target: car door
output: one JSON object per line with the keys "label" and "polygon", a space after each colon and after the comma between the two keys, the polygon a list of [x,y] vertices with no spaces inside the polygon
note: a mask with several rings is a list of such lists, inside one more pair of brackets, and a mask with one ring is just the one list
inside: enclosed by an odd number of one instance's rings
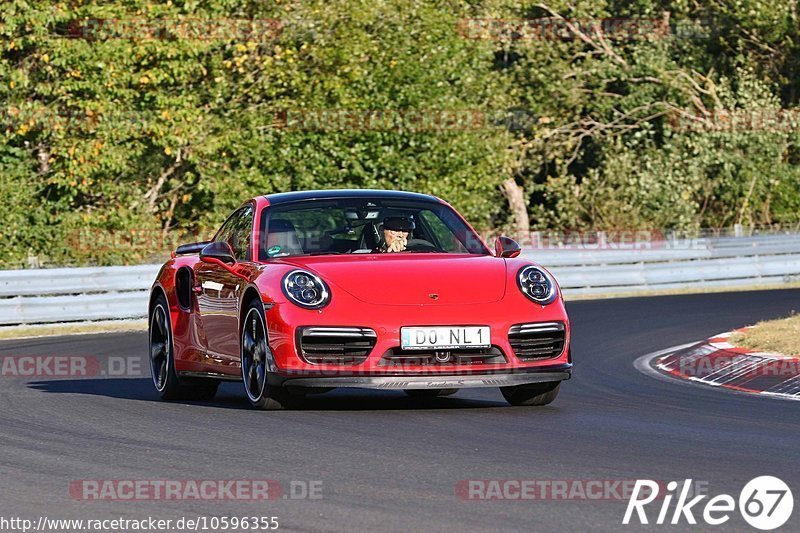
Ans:
{"label": "car door", "polygon": [[[246,286],[245,280],[216,263],[200,261],[195,266],[195,274],[198,309],[207,344],[207,355],[224,363],[239,359],[239,337],[238,332],[239,300]],[[231,215],[218,232],[213,241],[228,242],[238,263],[251,261],[250,241],[251,241],[254,211],[252,205],[246,205]]]}

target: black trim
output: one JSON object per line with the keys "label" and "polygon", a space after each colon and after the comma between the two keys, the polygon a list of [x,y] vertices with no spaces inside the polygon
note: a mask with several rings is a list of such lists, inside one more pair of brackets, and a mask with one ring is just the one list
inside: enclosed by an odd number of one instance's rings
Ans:
{"label": "black trim", "polygon": [[398,390],[415,389],[461,388],[505,387],[523,385],[535,383],[558,382],[569,379],[569,372],[553,372],[551,373],[525,374],[491,374],[448,376],[379,377],[372,376],[352,377],[292,378],[282,381],[281,386],[328,387],[364,388]]}
{"label": "black trim", "polygon": [[572,364],[565,364],[527,369],[507,370],[471,374],[467,373],[443,375],[435,374],[410,374],[378,375],[372,374],[331,376],[329,370],[327,374],[310,375],[307,371],[294,374],[269,374],[269,383],[273,385],[284,386],[365,388],[398,390],[405,389],[462,388],[501,387],[559,381],[570,379]]}
{"label": "black trim", "polygon": [[370,328],[338,326],[308,326],[297,328],[295,342],[298,353],[303,360],[310,364],[326,364],[355,365],[363,363],[371,353],[377,341],[377,333]]}
{"label": "black trim", "polygon": [[195,378],[214,379],[224,381],[242,381],[242,375],[234,375],[215,372],[189,371],[177,371],[177,376],[184,378]]}
{"label": "black trim", "polygon": [[182,310],[186,311],[190,311],[193,306],[193,293],[192,289],[194,284],[194,273],[192,269],[188,267],[180,267],[176,273],[175,278],[175,291],[178,302]]}
{"label": "black trim", "polygon": [[437,197],[425,194],[402,191],[379,190],[365,189],[335,189],[331,190],[321,190],[299,191],[270,194],[265,196],[271,205],[277,205],[292,202],[310,200],[324,200],[346,198],[370,198],[400,200],[418,200],[441,202]]}
{"label": "black trim", "polygon": [[560,320],[551,322],[524,323],[511,326],[508,333],[508,339],[515,356],[523,361],[528,361],[557,358],[562,354],[566,341],[566,324]]}
{"label": "black trim", "polygon": [[202,242],[192,243],[188,244],[184,244],[177,247],[175,253],[179,255],[198,254],[207,245],[212,241],[204,241]]}

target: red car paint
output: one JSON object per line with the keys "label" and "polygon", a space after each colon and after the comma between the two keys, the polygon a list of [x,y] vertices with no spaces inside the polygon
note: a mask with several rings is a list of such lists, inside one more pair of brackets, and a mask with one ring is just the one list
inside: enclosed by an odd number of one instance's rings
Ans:
{"label": "red car paint", "polygon": [[[494,257],[486,247],[486,255],[439,253],[409,254],[358,254],[299,256],[241,262],[229,265],[214,259],[201,260],[198,255],[176,255],[163,265],[152,288],[151,303],[160,291],[166,296],[170,310],[176,373],[198,373],[218,377],[241,378],[240,357],[240,324],[246,301],[255,291],[264,304],[269,343],[278,375],[296,375],[348,376],[481,374],[502,371],[522,371],[552,368],[571,369],[569,322],[560,291],[553,302],[546,305],[536,304],[521,293],[515,277],[521,267],[536,264],[527,259]],[[488,325],[491,329],[491,344],[502,352],[507,362],[459,364],[454,362],[431,365],[404,364],[401,368],[380,365],[382,354],[399,347],[401,326]],[[296,337],[297,328],[306,326],[348,326],[370,328],[377,333],[377,342],[365,362],[352,365],[310,364],[299,354]],[[523,361],[515,355],[507,336],[512,325],[557,321],[565,325],[564,349],[554,357],[532,361]],[[302,268],[322,278],[330,286],[331,302],[320,309],[305,309],[289,301],[280,288],[283,275],[296,268]],[[270,206],[269,198],[263,196],[247,201],[254,209],[250,257],[257,259],[262,215],[266,216]],[[176,289],[176,275],[181,268],[191,269],[193,284],[189,306],[180,305]],[[209,289],[202,286],[208,282],[221,289]]]}

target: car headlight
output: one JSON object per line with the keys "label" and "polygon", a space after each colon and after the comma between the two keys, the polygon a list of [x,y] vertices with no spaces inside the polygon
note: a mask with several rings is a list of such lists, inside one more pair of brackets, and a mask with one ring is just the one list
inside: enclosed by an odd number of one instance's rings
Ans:
{"label": "car headlight", "polygon": [[309,272],[302,270],[295,270],[288,273],[283,277],[282,284],[283,291],[289,300],[301,307],[312,309],[317,309],[323,307],[329,303],[330,299],[330,291],[325,283],[317,276]]}
{"label": "car headlight", "polygon": [[544,305],[548,304],[555,300],[557,293],[557,286],[554,278],[542,268],[535,266],[526,266],[519,270],[517,276],[517,283],[519,288],[528,298],[537,303]]}

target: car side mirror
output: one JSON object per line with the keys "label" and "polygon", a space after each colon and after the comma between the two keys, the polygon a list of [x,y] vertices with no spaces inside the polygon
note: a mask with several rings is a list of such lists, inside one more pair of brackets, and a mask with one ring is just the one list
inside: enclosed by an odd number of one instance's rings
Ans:
{"label": "car side mirror", "polygon": [[209,259],[215,259],[228,264],[236,263],[231,246],[227,242],[221,241],[215,241],[206,245],[200,252],[200,259],[206,261]]}
{"label": "car side mirror", "polygon": [[175,254],[178,255],[199,254],[202,251],[204,247],[208,245],[211,241],[205,241],[203,242],[199,242],[179,245],[175,250]]}
{"label": "car side mirror", "polygon": [[495,253],[496,257],[511,258],[517,257],[521,252],[521,247],[517,242],[510,238],[503,236],[499,236],[495,242]]}

